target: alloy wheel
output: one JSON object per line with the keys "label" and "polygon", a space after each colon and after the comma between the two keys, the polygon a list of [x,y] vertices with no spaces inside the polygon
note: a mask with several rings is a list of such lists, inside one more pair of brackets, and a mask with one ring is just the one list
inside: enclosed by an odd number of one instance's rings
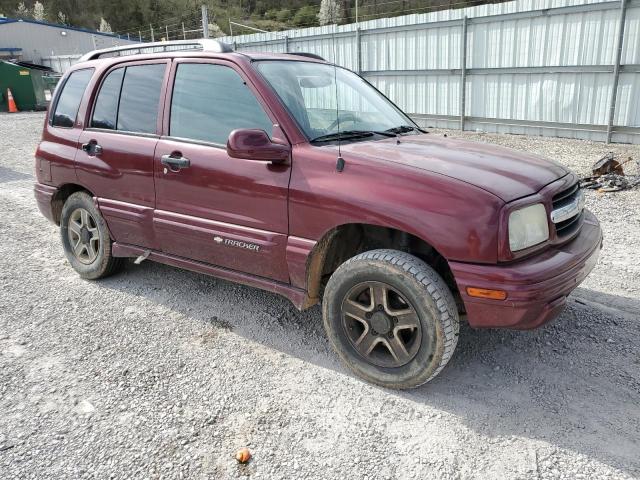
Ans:
{"label": "alloy wheel", "polygon": [[94,262],[97,257],[100,250],[100,238],[96,220],[85,208],[76,208],[69,217],[68,230],[68,234],[71,248],[74,255],[82,264],[90,264]]}
{"label": "alloy wheel", "polygon": [[389,368],[400,367],[410,362],[418,352],[422,338],[422,329],[419,317],[414,307],[398,290],[385,283],[374,281],[369,281],[356,284],[346,295],[341,305],[342,324],[352,346],[365,360],[379,366]]}

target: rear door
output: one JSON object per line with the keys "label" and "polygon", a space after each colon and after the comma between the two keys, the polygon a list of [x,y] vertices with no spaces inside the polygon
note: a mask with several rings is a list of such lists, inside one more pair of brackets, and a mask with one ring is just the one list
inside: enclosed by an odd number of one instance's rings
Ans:
{"label": "rear door", "polygon": [[106,72],[99,85],[87,127],[80,136],[80,148],[76,157],[76,167],[79,181],[97,196],[100,209],[115,240],[119,242],[150,248],[156,248],[153,233],[153,209],[155,205],[155,196],[153,159],[162,123],[160,108],[164,94],[165,77],[168,72],[168,61],[163,60],[119,64]]}
{"label": "rear door", "polygon": [[[164,124],[165,135],[159,140],[155,156],[156,206],[154,222],[156,234],[163,252],[265,277],[288,282],[285,254],[288,230],[287,201],[290,165],[274,165],[262,162],[231,158],[227,155],[226,144],[230,131],[240,128],[260,128],[273,137],[275,119],[246,77],[230,62],[200,59],[183,59],[174,62],[169,83],[174,89],[167,98],[165,109],[168,114]],[[171,168],[162,164],[163,156],[182,158],[190,163],[184,168]]]}
{"label": "rear door", "polygon": [[50,107],[49,117],[36,153],[36,170],[38,181],[43,183],[54,184],[74,183],[76,179],[74,164],[78,146],[78,139],[82,130],[82,121],[78,121],[77,117],[88,86],[94,73],[94,68],[73,70],[57,88],[55,97]]}

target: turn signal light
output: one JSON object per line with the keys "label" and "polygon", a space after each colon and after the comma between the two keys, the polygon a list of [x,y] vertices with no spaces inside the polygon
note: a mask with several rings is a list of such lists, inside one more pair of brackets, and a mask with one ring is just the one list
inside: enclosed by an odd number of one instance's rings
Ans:
{"label": "turn signal light", "polygon": [[473,297],[484,298],[499,300],[504,300],[507,298],[507,294],[505,291],[499,290],[486,289],[473,287],[467,287],[466,290],[468,295]]}

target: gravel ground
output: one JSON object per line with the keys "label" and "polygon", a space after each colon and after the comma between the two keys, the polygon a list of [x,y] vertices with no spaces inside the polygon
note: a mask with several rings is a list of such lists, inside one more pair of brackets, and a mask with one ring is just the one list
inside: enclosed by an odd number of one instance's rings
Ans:
{"label": "gravel ground", "polygon": [[[437,379],[417,390],[401,393],[370,386],[353,377],[338,363],[323,333],[319,308],[300,313],[285,300],[273,294],[149,262],[128,266],[124,273],[101,282],[83,281],[73,272],[63,255],[56,228],[39,215],[32,193],[32,157],[43,121],[43,114],[0,115],[0,327],[0,479],[63,478],[386,478],[390,479],[463,478],[640,478],[640,339],[640,190],[602,195],[588,192],[588,206],[599,216],[605,231],[605,250],[595,271],[570,299],[565,313],[556,322],[533,332],[475,331],[463,326],[455,357]],[[551,156],[581,172],[609,149],[640,158],[640,148],[528,137],[464,134],[471,137]],[[232,454],[247,445],[255,455],[247,466],[237,465]]]}

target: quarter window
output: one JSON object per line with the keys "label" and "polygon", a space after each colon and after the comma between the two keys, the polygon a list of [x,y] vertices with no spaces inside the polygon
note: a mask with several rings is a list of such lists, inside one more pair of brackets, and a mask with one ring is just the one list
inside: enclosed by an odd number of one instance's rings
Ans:
{"label": "quarter window", "polygon": [[242,128],[261,129],[271,135],[273,124],[251,91],[238,73],[229,67],[211,64],[179,64],[176,73],[171,104],[170,136],[186,138],[220,144],[225,144],[231,131]]}
{"label": "quarter window", "polygon": [[73,127],[76,118],[80,103],[84,95],[85,89],[93,74],[94,69],[83,69],[72,72],[64,84],[56,102],[55,110],[52,116],[51,125],[62,127]]}

